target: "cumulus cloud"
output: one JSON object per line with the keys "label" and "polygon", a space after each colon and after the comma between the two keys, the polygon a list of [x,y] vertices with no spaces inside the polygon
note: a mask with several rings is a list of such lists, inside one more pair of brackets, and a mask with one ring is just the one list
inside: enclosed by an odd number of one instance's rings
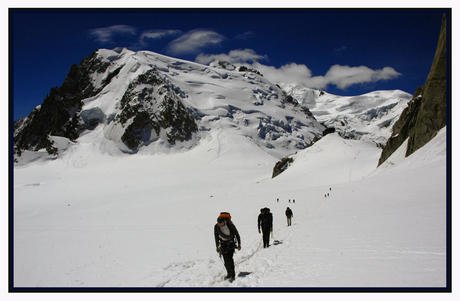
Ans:
{"label": "cumulus cloud", "polygon": [[225,38],[225,37],[212,30],[201,29],[197,29],[189,32],[176,39],[169,44],[167,48],[167,52],[173,55],[186,54],[191,54],[198,53],[204,49],[209,47],[218,46]]}
{"label": "cumulus cloud", "polygon": [[293,63],[277,68],[256,63],[251,66],[258,70],[267,78],[271,81],[277,83],[293,83],[306,86],[310,88],[325,89],[330,85],[334,85],[338,88],[344,90],[353,85],[359,84],[374,83],[380,81],[393,79],[399,77],[401,74],[391,67],[385,67],[382,69],[374,70],[364,66],[355,67],[336,65],[332,66],[324,76],[312,76],[312,72],[306,65]]}
{"label": "cumulus cloud", "polygon": [[196,57],[195,61],[203,64],[208,64],[215,60],[219,60],[228,62],[234,64],[254,63],[260,60],[268,60],[268,56],[262,55],[257,54],[254,50],[250,49],[240,49],[236,50],[232,50],[227,54],[200,54]]}
{"label": "cumulus cloud", "polygon": [[350,86],[356,84],[367,83],[371,83],[383,80],[388,80],[402,75],[394,69],[390,67],[386,67],[382,69],[378,70],[373,70],[365,66],[353,67],[346,66],[334,65],[329,70],[324,77],[325,83],[328,84],[332,84],[336,85],[339,89],[345,89]]}
{"label": "cumulus cloud", "polygon": [[133,36],[137,34],[137,32],[136,28],[130,26],[124,25],[115,25],[113,26],[89,30],[89,35],[94,38],[97,42],[102,43],[111,43],[115,35],[128,35]]}
{"label": "cumulus cloud", "polygon": [[306,79],[310,79],[312,74],[310,69],[306,65],[293,63],[287,64],[279,68],[276,68],[272,66],[268,66],[258,63],[254,64],[253,63],[253,67],[259,71],[266,77],[271,81],[277,83],[296,83],[298,84],[305,83]]}

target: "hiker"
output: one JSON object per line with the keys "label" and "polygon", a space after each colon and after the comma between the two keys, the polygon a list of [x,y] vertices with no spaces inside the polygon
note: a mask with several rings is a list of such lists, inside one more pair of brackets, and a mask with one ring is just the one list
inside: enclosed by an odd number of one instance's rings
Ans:
{"label": "hiker", "polygon": [[[214,232],[216,247],[216,251],[220,253],[220,256],[223,256],[224,260],[224,264],[227,271],[227,274],[225,278],[232,282],[235,280],[235,270],[233,256],[235,248],[241,251],[241,241],[240,236],[235,226],[231,220],[230,214],[226,212],[222,212],[217,219],[217,223],[214,227]],[[236,241],[238,245],[236,247]]]}
{"label": "hiker", "polygon": [[292,210],[291,210],[288,206],[285,212],[285,213],[287,217],[287,222],[288,226],[291,226],[291,219],[293,216]]}
{"label": "hiker", "polygon": [[268,248],[269,244],[270,232],[273,232],[273,216],[269,208],[265,207],[260,210],[261,213],[259,214],[258,219],[258,232],[261,233],[261,229],[262,227],[263,238],[263,242],[264,248]]}

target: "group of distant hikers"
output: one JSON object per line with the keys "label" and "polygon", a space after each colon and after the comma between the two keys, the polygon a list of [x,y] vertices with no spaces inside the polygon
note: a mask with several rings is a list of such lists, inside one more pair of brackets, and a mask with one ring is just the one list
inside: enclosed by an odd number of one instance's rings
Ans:
{"label": "group of distant hikers", "polygon": [[[221,212],[217,219],[217,223],[214,227],[214,234],[216,246],[216,250],[224,260],[224,264],[227,271],[227,274],[224,279],[233,282],[235,279],[235,269],[233,257],[235,249],[241,250],[241,239],[237,229],[231,220],[231,215],[227,212]],[[269,248],[270,233],[273,233],[273,215],[268,207],[260,209],[257,224],[259,233],[262,232],[263,242],[263,248]],[[293,216],[292,210],[288,207],[286,208],[285,214],[287,218],[287,225],[291,227],[291,220]]]}

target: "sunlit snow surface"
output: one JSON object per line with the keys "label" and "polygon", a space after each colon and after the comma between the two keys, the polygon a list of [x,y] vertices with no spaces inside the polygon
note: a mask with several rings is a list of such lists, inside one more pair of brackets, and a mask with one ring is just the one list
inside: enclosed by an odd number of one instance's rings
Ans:
{"label": "sunlit snow surface", "polygon": [[[242,288],[401,287],[446,287],[446,133],[445,128],[428,144],[408,158],[403,158],[401,149],[380,168],[376,169],[381,150],[371,142],[346,140],[335,134],[328,135],[309,148],[299,151],[294,157],[295,161],[285,172],[271,180],[272,168],[278,159],[264,151],[236,131],[221,131],[215,126],[192,150],[181,152],[129,155],[121,153],[115,143],[87,139],[75,144],[61,141],[60,147],[68,149],[62,157],[50,161],[46,155],[32,163],[14,168],[14,287],[88,287],[207,288]],[[213,229],[220,211],[229,211],[242,239],[242,250],[235,253],[236,273],[244,273],[232,283],[223,280],[225,271],[223,263],[215,251]],[[257,231],[257,217],[261,207],[269,207],[274,216],[274,229],[270,248],[262,249],[262,237]],[[283,211],[289,206],[294,214],[292,226],[288,228]]]}

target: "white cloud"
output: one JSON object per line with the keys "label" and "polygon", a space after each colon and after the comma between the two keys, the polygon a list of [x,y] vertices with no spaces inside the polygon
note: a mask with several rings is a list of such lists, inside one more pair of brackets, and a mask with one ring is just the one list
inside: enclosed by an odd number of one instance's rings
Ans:
{"label": "white cloud", "polygon": [[386,67],[380,70],[373,70],[365,66],[353,67],[346,66],[334,65],[329,70],[324,77],[326,85],[332,84],[336,85],[339,89],[345,89],[350,86],[356,84],[371,83],[383,80],[388,80],[402,75],[394,69],[390,67]]}
{"label": "white cloud", "polygon": [[225,38],[225,37],[213,31],[209,30],[197,29],[198,30],[193,30],[176,39],[169,44],[167,48],[167,52],[173,55],[184,54],[190,54],[197,53],[201,51],[206,48],[219,45]]}
{"label": "white cloud", "polygon": [[97,41],[101,43],[110,43],[115,35],[136,35],[136,29],[133,27],[125,25],[115,25],[113,26],[89,30],[89,35],[91,36]]}
{"label": "white cloud", "polygon": [[353,85],[357,84],[374,83],[380,81],[393,79],[399,77],[401,74],[391,67],[384,67],[383,69],[373,70],[365,66],[353,67],[337,65],[332,66],[324,76],[312,76],[312,73],[306,65],[293,63],[277,68],[256,63],[251,66],[260,71],[266,78],[275,83],[293,83],[306,86],[306,87],[320,89],[325,89],[330,85],[334,85],[338,88],[343,90]]}
{"label": "white cloud", "polygon": [[261,55],[257,54],[254,50],[250,49],[240,49],[236,50],[232,50],[227,54],[200,54],[196,57],[195,61],[203,64],[208,64],[213,61],[217,59],[218,60],[225,61],[233,64],[254,63],[260,60],[266,60],[269,58],[265,55]]}
{"label": "white cloud", "polygon": [[257,63],[253,64],[253,68],[257,69],[259,71],[266,77],[271,81],[275,83],[295,83],[300,84],[305,82],[305,80],[311,78],[311,72],[309,68],[305,65],[301,64],[291,63],[278,68],[272,66],[268,66]]}
{"label": "white cloud", "polygon": [[166,38],[179,35],[182,33],[180,30],[148,30],[150,31],[146,31],[142,32],[139,38],[139,42],[142,46],[147,44],[147,40],[157,40]]}

